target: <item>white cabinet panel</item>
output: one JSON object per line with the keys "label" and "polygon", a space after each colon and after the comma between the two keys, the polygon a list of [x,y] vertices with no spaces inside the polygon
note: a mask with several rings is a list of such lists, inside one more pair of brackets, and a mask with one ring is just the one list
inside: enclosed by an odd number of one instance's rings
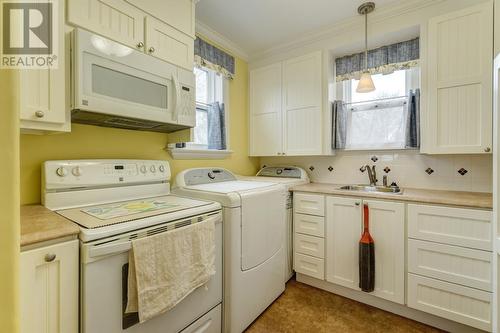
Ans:
{"label": "white cabinet panel", "polygon": [[426,312],[486,331],[491,331],[491,312],[492,294],[487,292],[433,279],[412,274],[408,274],[408,306],[412,308]]}
{"label": "white cabinet panel", "polygon": [[293,220],[294,222],[295,232],[308,235],[320,237],[325,237],[325,228],[324,217],[307,215],[296,213],[295,212]]}
{"label": "white cabinet panel", "polygon": [[155,17],[168,24],[178,30],[194,38],[195,34],[195,1],[191,0],[163,0],[159,1],[143,0],[127,0],[125,1],[143,10],[150,15]]}
{"label": "white cabinet panel", "polygon": [[325,196],[321,195],[300,193],[295,193],[293,197],[294,202],[293,204],[295,212],[305,214],[320,216],[325,216]]}
{"label": "white cabinet panel", "polygon": [[297,253],[305,254],[314,257],[324,259],[324,239],[319,237],[305,235],[297,233],[296,232],[294,246]]}
{"label": "white cabinet panel", "polygon": [[138,46],[140,42],[144,43],[144,25],[145,13],[133,6],[121,0],[79,0],[77,1],[68,1],[68,23],[76,25],[88,30],[109,38],[133,48],[143,49]]}
{"label": "white cabinet panel", "polygon": [[316,52],[311,54],[288,60],[283,63],[283,91],[285,126],[284,130],[285,144],[285,150],[287,155],[313,155],[322,153],[322,57],[321,52]]}
{"label": "white cabinet panel", "polygon": [[478,249],[492,251],[492,227],[491,222],[492,216],[492,212],[488,211],[446,207],[442,206],[431,206],[410,204],[408,207],[408,236],[412,238]]}
{"label": "white cabinet panel", "polygon": [[282,76],[281,63],[257,69],[250,71],[250,156],[273,156],[280,155],[284,152],[283,148],[282,113]]}
{"label": "white cabinet panel", "polygon": [[374,240],[375,244],[375,289],[371,294],[397,303],[404,304],[405,300],[405,255],[404,251],[405,243],[405,217],[404,215],[405,207],[403,203],[377,201],[369,200],[365,200],[362,204],[367,204],[369,208],[369,225],[370,233]]}
{"label": "white cabinet panel", "polygon": [[146,35],[145,39],[146,43],[146,52],[151,55],[171,63],[185,68],[189,70],[193,70],[194,62],[194,39],[187,35],[152,17],[146,17]]}
{"label": "white cabinet panel", "polygon": [[361,233],[361,226],[362,208],[360,199],[332,197],[326,197],[326,280],[330,282],[354,289],[359,289],[359,276],[358,261],[359,241]]}
{"label": "white cabinet panel", "polygon": [[319,279],[324,280],[324,259],[317,258],[295,252],[294,259],[294,268],[296,272],[310,276]]}
{"label": "white cabinet panel", "polygon": [[20,96],[19,102],[21,125],[21,129],[25,130],[46,131],[70,131],[70,117],[68,105],[68,96],[70,92],[66,80],[69,75],[69,62],[66,64],[65,32],[63,28],[65,6],[63,2],[58,2],[57,22],[61,27],[58,31],[58,69],[40,69],[24,70],[20,71],[20,78],[19,82]]}
{"label": "white cabinet panel", "polygon": [[492,253],[490,252],[424,241],[408,239],[408,270],[409,272],[463,285],[488,291],[492,291]]}
{"label": "white cabinet panel", "polygon": [[78,265],[79,260],[78,251],[78,240],[72,241],[32,250],[21,252],[20,267],[21,333],[41,332],[48,333],[78,333],[78,290],[79,286]]}
{"label": "white cabinet panel", "polygon": [[492,143],[492,65],[493,43],[493,14],[492,1],[480,5],[471,7],[434,18],[429,21],[427,46],[428,58],[428,67],[423,69],[428,80],[428,106],[423,118],[425,123],[423,127],[424,146],[422,150],[428,153],[482,153],[491,151]]}

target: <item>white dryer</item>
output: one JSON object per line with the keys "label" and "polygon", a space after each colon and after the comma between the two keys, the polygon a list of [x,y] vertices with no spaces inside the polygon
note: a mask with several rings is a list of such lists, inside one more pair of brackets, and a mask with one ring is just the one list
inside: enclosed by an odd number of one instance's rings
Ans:
{"label": "white dryer", "polygon": [[176,176],[173,192],[178,195],[193,198],[204,198],[220,202],[223,207],[224,251],[224,331],[231,333],[243,332],[285,289],[284,276],[285,253],[284,238],[286,223],[285,211],[281,208],[286,204],[287,190],[283,185],[265,182],[238,180],[230,171],[219,168],[187,169]]}
{"label": "white dryer", "polygon": [[[292,187],[298,185],[306,184],[310,182],[310,180],[305,170],[299,167],[291,166],[264,166],[257,174],[256,176],[236,176],[241,180],[246,180],[261,181],[283,184],[288,190]],[[292,192],[288,192],[287,202],[285,208],[287,218],[285,236],[286,261],[285,268],[285,283],[293,276],[293,196]]]}

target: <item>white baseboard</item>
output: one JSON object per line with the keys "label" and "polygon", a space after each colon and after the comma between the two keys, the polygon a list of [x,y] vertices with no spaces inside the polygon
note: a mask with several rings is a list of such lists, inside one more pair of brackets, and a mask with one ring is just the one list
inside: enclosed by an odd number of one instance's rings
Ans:
{"label": "white baseboard", "polygon": [[484,333],[484,331],[439,317],[417,310],[408,307],[403,305],[394,303],[366,293],[360,291],[354,290],[301,274],[297,272],[296,277],[297,281],[350,299],[373,306],[392,313],[450,332],[457,333]]}

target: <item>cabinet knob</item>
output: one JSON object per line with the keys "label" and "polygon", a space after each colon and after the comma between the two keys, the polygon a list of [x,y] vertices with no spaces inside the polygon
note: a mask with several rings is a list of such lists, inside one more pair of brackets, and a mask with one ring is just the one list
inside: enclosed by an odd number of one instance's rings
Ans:
{"label": "cabinet knob", "polygon": [[51,262],[55,260],[56,258],[56,254],[46,254],[45,257],[45,261],[47,262]]}
{"label": "cabinet knob", "polygon": [[38,118],[43,118],[44,116],[44,112],[40,110],[39,110],[35,112],[35,116]]}
{"label": "cabinet knob", "polygon": [[490,152],[491,150],[491,148],[489,147],[487,147],[483,150],[486,152]]}
{"label": "cabinet knob", "polygon": [[143,48],[144,47],[144,43],[141,41],[137,44],[137,48]]}
{"label": "cabinet knob", "polygon": [[155,48],[154,47],[150,47],[148,51],[150,52],[148,53],[154,53],[155,52]]}
{"label": "cabinet knob", "polygon": [[355,206],[360,206],[360,202],[355,202]]}

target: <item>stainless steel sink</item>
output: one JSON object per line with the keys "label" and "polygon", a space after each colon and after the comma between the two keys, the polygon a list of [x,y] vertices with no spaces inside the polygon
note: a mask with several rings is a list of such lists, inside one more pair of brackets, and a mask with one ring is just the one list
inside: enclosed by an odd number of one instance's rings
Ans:
{"label": "stainless steel sink", "polygon": [[359,185],[347,185],[340,187],[340,190],[354,191],[369,192],[389,193],[396,194],[402,194],[401,188],[394,186],[389,187],[381,186]]}

